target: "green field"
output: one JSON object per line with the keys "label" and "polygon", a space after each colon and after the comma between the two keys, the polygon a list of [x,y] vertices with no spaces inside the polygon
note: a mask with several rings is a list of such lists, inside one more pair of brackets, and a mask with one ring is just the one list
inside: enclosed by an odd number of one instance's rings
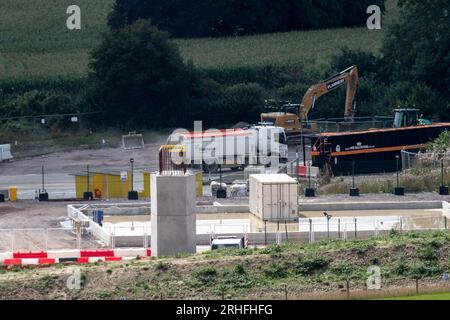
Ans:
{"label": "green field", "polygon": [[0,15],[0,79],[22,79],[67,77],[76,78],[85,76],[87,71],[87,63],[90,50],[97,45],[102,32],[107,31],[106,17],[114,0],[79,0],[75,2],[82,8],[82,30],[69,31],[66,27],[66,20],[68,16],[65,9],[74,2],[69,0],[2,0]]}
{"label": "green field", "polygon": [[379,300],[450,300],[450,293],[433,293],[435,294],[417,295],[399,297],[385,298]]}
{"label": "green field", "polygon": [[[66,8],[74,2],[67,0],[2,0],[0,15],[0,80],[9,79],[28,79],[81,78],[87,76],[89,53],[98,43],[103,32],[107,31],[106,18],[115,0],[79,0],[75,3],[82,9],[82,30],[69,31],[66,27]],[[210,39],[193,39],[173,40],[179,45],[184,58],[193,60],[196,65],[203,68],[235,67],[270,63],[281,64],[292,62],[301,62],[308,66],[316,66],[327,63],[330,56],[338,52],[339,47],[362,48],[376,53],[379,49],[385,28],[380,31],[371,31],[364,28],[355,28],[272,34],[232,38]],[[395,0],[388,0],[387,5],[389,12],[385,21],[395,12]]]}

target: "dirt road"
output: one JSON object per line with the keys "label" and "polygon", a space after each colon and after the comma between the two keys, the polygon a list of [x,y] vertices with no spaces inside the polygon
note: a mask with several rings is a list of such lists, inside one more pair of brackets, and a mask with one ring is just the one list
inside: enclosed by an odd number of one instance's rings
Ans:
{"label": "dirt road", "polygon": [[130,150],[126,150],[122,148],[110,148],[79,150],[75,150],[68,152],[59,152],[37,157],[15,160],[9,163],[0,163],[0,176],[13,175],[40,174],[42,165],[45,165],[45,173],[60,173],[71,174],[87,170],[85,169],[88,164],[92,170],[128,170],[130,157],[135,159],[135,168],[153,170],[157,168],[158,160],[158,150],[162,143],[163,145],[166,137],[160,136],[156,142],[146,144],[143,149]]}

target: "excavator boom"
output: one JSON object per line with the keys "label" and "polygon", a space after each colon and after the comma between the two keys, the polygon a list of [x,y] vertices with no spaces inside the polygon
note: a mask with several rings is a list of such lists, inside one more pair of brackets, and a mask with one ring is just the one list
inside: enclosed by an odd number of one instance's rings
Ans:
{"label": "excavator boom", "polygon": [[359,74],[357,66],[355,65],[309,88],[305,94],[300,105],[299,116],[300,121],[306,120],[309,112],[314,106],[317,99],[329,92],[347,83],[347,88],[345,106],[344,116],[346,120],[352,121],[355,113],[354,102],[359,81]]}

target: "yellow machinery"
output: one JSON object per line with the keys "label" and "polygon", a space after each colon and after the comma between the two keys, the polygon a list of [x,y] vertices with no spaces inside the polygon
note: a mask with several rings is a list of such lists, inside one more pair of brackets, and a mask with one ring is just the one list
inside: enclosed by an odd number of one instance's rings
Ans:
{"label": "yellow machinery", "polygon": [[302,128],[301,122],[308,120],[308,114],[310,110],[314,108],[317,99],[331,91],[347,83],[347,89],[344,116],[346,121],[352,122],[355,114],[355,98],[357,89],[359,82],[359,74],[357,66],[354,65],[327,79],[310,87],[305,94],[300,105],[296,104],[289,104],[284,106],[285,109],[294,107],[298,107],[298,114],[283,112],[261,113],[261,122],[266,124],[279,126],[284,128],[288,138],[299,136],[302,132],[314,131],[314,128]]}

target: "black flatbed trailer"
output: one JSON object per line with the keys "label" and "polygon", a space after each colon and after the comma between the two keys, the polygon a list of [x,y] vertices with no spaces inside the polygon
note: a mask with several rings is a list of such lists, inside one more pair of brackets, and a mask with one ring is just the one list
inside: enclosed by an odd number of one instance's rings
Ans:
{"label": "black flatbed trailer", "polygon": [[[337,176],[342,175],[352,175],[352,163],[355,162],[355,173],[358,174],[392,172],[397,170],[397,156],[400,156],[402,150],[414,152],[424,149],[428,143],[436,138],[443,132],[450,129],[450,123],[435,123],[433,124],[408,126],[396,128],[372,129],[363,131],[347,132],[333,132],[319,133],[308,137],[311,141],[311,147],[312,165],[325,169],[331,170],[332,174]],[[400,165],[401,170],[401,161],[399,161]]]}

